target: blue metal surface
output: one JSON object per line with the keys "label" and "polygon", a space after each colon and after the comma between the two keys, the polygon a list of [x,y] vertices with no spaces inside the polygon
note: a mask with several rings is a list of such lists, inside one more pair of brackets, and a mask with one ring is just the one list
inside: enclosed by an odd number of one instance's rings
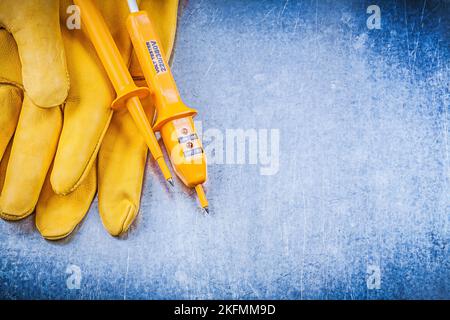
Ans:
{"label": "blue metal surface", "polygon": [[[450,298],[449,225],[450,213],[449,192],[450,14],[448,1],[205,1],[184,1],[173,65],[174,72],[186,104],[199,109],[207,145],[212,142],[211,135],[225,134],[227,129],[278,129],[280,136],[279,172],[274,175],[261,175],[260,164],[210,164],[207,190],[214,215],[204,218],[197,209],[193,193],[177,184],[175,191],[167,191],[153,164],[148,166],[141,213],[127,236],[120,239],[112,238],[103,229],[94,203],[85,221],[70,239],[54,243],[43,240],[35,229],[33,217],[18,223],[0,222],[0,297],[11,299],[25,298],[62,299],[196,299],[200,298],[285,299],[375,299]],[[377,4],[381,10],[381,29],[367,29],[367,6]]]}

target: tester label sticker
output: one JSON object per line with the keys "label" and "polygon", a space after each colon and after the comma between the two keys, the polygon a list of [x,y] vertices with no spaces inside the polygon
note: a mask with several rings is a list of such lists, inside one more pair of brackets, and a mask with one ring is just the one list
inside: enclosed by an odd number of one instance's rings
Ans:
{"label": "tester label sticker", "polygon": [[167,68],[165,64],[163,59],[162,54],[157,41],[155,40],[149,40],[151,41],[146,41],[146,45],[150,55],[153,64],[156,72],[158,74],[167,72]]}

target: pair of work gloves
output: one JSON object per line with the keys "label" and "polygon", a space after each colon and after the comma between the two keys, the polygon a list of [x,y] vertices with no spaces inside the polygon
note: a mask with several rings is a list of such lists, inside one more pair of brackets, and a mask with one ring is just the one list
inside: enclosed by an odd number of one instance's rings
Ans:
{"label": "pair of work gloves", "polygon": [[[117,236],[127,231],[139,211],[141,193],[147,153],[147,147],[126,110],[112,112],[111,106],[115,93],[90,41],[83,30],[81,11],[81,29],[69,29],[74,8],[70,0],[0,0],[0,216],[7,220],[20,220],[36,212],[36,227],[45,239],[54,240],[66,237],[74,230],[88,212],[97,190],[100,216],[104,226],[111,235]],[[145,86],[125,25],[129,10],[125,0],[96,0],[95,3],[102,13],[121,52],[139,86]],[[178,0],[140,0],[140,8],[147,11],[152,19],[160,37],[167,59],[172,51],[176,29]],[[143,103],[150,120],[154,120],[154,108],[150,98]]]}

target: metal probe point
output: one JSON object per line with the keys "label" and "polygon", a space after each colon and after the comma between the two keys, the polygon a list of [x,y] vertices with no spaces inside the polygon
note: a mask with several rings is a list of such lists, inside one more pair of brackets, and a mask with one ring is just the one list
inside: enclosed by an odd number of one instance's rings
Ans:
{"label": "metal probe point", "polygon": [[205,215],[209,215],[209,207],[207,206],[208,207],[204,207],[203,209],[205,213]]}
{"label": "metal probe point", "polygon": [[167,182],[173,187],[175,186],[174,182],[172,178],[170,178],[166,180],[168,181]]}

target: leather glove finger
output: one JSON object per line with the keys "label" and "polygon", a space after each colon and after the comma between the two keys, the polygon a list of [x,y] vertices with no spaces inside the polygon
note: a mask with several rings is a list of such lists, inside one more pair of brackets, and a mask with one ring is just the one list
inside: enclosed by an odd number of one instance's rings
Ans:
{"label": "leather glove finger", "polygon": [[[127,111],[123,110],[115,113],[107,134],[103,142],[99,155],[98,169],[99,209],[101,219],[106,230],[113,236],[118,236],[127,231],[138,213],[140,205],[140,201],[145,167],[147,156],[147,147],[144,140],[141,136],[130,115]],[[154,114],[154,109],[150,97],[142,101],[150,120]]]}
{"label": "leather glove finger", "polygon": [[[32,213],[38,200],[47,173],[53,159],[62,125],[62,116],[60,108],[54,108],[46,109],[38,107],[25,95],[15,134],[0,201],[1,216],[5,219],[12,220],[22,219]],[[34,126],[29,126],[30,123],[34,123]]]}
{"label": "leather glove finger", "polygon": [[97,177],[96,166],[94,165],[86,178],[80,186],[73,192],[68,195],[59,195],[55,194],[51,186],[49,175],[47,177],[36,208],[36,226],[41,235],[48,240],[58,240],[66,237],[72,233],[84,218],[95,196],[97,188]]}
{"label": "leather glove finger", "polygon": [[64,41],[67,52],[67,57],[72,86],[64,108],[64,124],[61,134],[50,179],[53,189],[57,194],[66,195],[74,191],[89,173],[94,164],[103,138],[109,125],[112,115],[111,102],[114,98],[114,94],[106,74],[84,34],[78,30],[69,31],[63,30]]}

